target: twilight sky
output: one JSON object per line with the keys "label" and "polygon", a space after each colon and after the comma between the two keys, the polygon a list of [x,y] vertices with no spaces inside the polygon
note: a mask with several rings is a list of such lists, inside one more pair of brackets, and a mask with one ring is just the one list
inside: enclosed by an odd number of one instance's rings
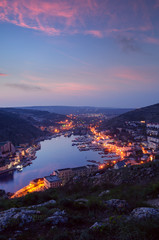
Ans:
{"label": "twilight sky", "polygon": [[43,0],[0,0],[0,106],[20,106],[43,105],[76,105],[112,107],[141,107],[159,102],[159,0]]}

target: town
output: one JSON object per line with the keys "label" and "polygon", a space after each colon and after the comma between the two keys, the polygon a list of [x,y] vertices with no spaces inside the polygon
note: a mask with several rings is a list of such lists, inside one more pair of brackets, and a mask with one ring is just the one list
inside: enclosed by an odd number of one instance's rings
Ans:
{"label": "town", "polygon": [[[77,147],[81,151],[96,151],[99,155],[99,161],[92,160],[88,160],[88,165],[74,168],[58,169],[52,169],[52,174],[50,171],[50,176],[43,176],[39,179],[32,180],[29,185],[21,189],[12,195],[12,198],[22,196],[35,191],[41,191],[45,189],[63,186],[70,181],[77,181],[82,177],[94,174],[102,174],[102,172],[112,168],[117,169],[124,167],[129,167],[132,165],[138,165],[146,163],[150,161],[157,161],[159,158],[159,124],[153,123],[146,123],[146,121],[126,121],[124,127],[118,127],[103,129],[102,123],[108,118],[102,114],[71,115],[73,114],[67,116],[66,120],[58,122],[55,126],[40,126],[41,130],[45,131],[49,131],[50,135],[46,139],[55,138],[62,135],[66,137],[75,136],[74,140],[72,140],[72,147]],[[17,170],[20,171],[29,164],[36,158],[36,151],[40,149],[40,141],[36,142],[29,146],[25,145],[14,147],[10,141],[0,144],[1,167],[0,168],[2,174],[8,171],[13,171]]]}

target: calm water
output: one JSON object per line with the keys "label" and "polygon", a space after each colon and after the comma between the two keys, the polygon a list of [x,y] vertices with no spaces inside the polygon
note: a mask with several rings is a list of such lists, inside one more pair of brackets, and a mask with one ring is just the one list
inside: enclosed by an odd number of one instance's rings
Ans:
{"label": "calm water", "polygon": [[43,142],[41,142],[41,150],[37,151],[36,158],[31,165],[24,168],[22,172],[15,171],[13,174],[0,175],[0,189],[4,189],[7,192],[14,192],[27,185],[31,180],[49,175],[56,169],[61,168],[71,167],[75,167],[84,165],[89,164],[86,160],[101,160],[100,156],[97,152],[89,151],[80,152],[76,146],[72,146],[72,141],[75,137],[66,138],[63,136],[59,136],[61,137],[54,138],[50,140],[46,140]]}

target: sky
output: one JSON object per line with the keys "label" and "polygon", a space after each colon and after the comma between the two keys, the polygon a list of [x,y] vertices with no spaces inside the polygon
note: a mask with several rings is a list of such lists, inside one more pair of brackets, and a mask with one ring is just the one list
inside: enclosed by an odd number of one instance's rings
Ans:
{"label": "sky", "polygon": [[136,108],[154,104],[159,102],[159,0],[66,0],[0,0],[0,107],[19,106],[33,106],[58,105],[81,106],[117,107],[128,108]]}

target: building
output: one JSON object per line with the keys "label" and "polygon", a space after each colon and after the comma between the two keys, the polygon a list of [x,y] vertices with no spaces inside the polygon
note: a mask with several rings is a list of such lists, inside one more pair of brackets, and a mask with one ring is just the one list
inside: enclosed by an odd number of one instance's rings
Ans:
{"label": "building", "polygon": [[55,175],[52,175],[44,177],[44,184],[47,189],[50,188],[57,188],[62,186],[62,180],[57,176]]}
{"label": "building", "polygon": [[6,157],[10,155],[10,154],[14,154],[15,152],[15,148],[13,144],[9,141],[5,141],[7,142],[0,142],[0,157]]}
{"label": "building", "polygon": [[98,171],[98,166],[96,165],[86,165],[88,166],[84,166],[72,168],[59,169],[53,172],[53,175],[58,176],[61,180],[62,178],[62,183],[64,184],[70,180],[72,178],[76,176],[79,177],[89,176],[90,174],[95,172]]}
{"label": "building", "polygon": [[149,136],[147,137],[148,147],[154,149],[155,150],[159,148],[159,138],[157,137],[152,136],[154,137],[151,136]]}
{"label": "building", "polygon": [[119,162],[114,165],[114,169],[119,169],[123,167],[126,167],[126,165],[125,161],[121,161]]}
{"label": "building", "polygon": [[146,127],[147,127],[146,131],[147,133],[147,137],[148,147],[155,150],[159,148],[159,124],[147,124]]}

